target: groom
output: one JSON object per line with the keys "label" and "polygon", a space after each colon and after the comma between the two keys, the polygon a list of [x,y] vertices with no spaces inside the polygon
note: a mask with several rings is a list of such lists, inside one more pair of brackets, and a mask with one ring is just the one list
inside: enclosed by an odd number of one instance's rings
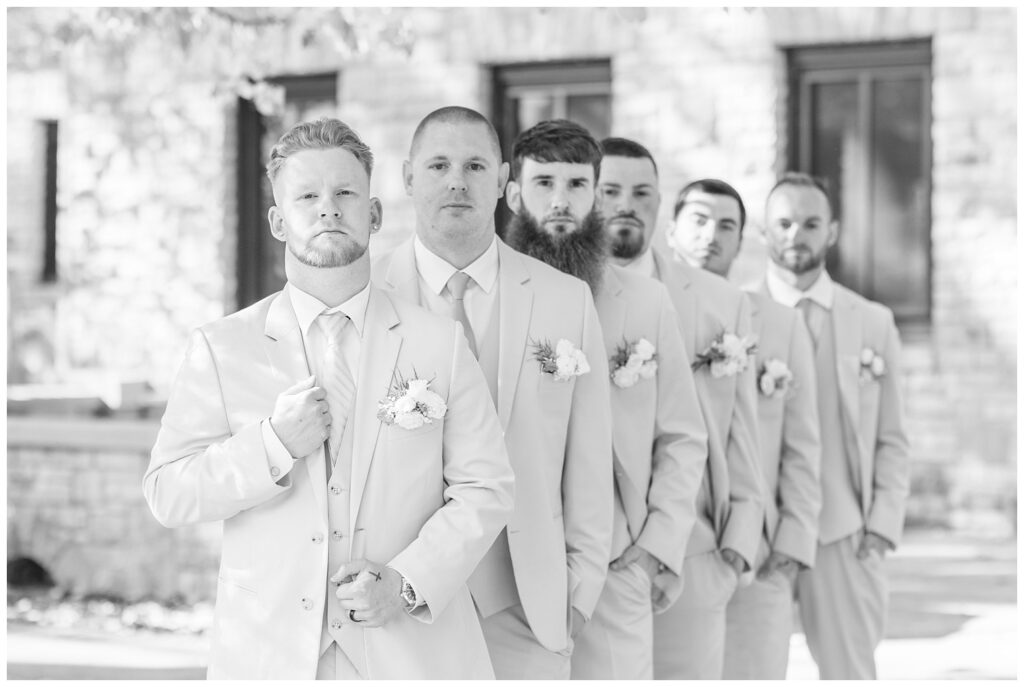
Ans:
{"label": "groom", "polygon": [[169,527],[223,520],[224,530],[209,671],[209,678],[329,679],[490,678],[494,675],[466,581],[511,513],[513,477],[485,379],[458,324],[389,296],[369,285],[368,239],[381,225],[381,204],[368,193],[373,154],[347,125],[332,118],[292,127],[272,149],[268,170],[276,203],[269,213],[271,233],[285,245],[286,288],[244,310],[196,329],[174,384],[144,483],[145,496],[157,520]]}

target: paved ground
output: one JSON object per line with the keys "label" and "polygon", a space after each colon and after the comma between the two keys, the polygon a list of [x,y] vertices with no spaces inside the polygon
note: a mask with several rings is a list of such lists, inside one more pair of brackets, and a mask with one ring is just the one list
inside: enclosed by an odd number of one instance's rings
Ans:
{"label": "paved ground", "polygon": [[[1012,679],[1017,678],[1016,541],[986,541],[934,532],[911,532],[899,552],[888,560],[892,593],[887,638],[877,651],[880,679]],[[199,679],[204,678],[207,643],[203,637],[176,634],[138,633],[113,636],[92,632],[53,629],[8,622],[7,631],[8,679]],[[801,634],[795,634],[792,643],[789,679],[817,679],[817,673]]]}

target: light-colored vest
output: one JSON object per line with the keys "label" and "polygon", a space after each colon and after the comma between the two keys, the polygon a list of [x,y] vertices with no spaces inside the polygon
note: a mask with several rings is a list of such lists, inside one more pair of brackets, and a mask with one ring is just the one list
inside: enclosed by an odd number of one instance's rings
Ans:
{"label": "light-colored vest", "polygon": [[834,312],[829,310],[823,319],[822,328],[816,346],[816,368],[818,384],[818,403],[821,431],[822,453],[821,473],[822,495],[822,509],[819,528],[819,541],[823,544],[835,542],[859,530],[864,524],[858,497],[850,471],[850,459],[846,456],[840,394],[836,364],[836,351],[832,318]]}

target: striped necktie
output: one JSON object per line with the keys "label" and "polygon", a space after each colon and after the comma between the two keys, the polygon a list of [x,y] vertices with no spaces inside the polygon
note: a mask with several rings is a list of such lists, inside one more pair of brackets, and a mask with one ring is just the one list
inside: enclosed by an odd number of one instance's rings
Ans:
{"label": "striped necktie", "polygon": [[324,334],[326,340],[323,363],[321,370],[322,378],[321,382],[326,391],[331,419],[331,425],[328,447],[332,465],[336,460],[342,437],[350,411],[355,389],[355,385],[352,373],[344,357],[342,347],[342,336],[349,319],[343,312],[323,313],[318,317],[317,322]]}
{"label": "striped necktie", "polygon": [[817,349],[823,325],[823,308],[809,298],[801,298],[796,305],[802,311],[807,328],[811,336],[816,351]]}
{"label": "striped necktie", "polygon": [[462,324],[471,350],[474,356],[478,358],[475,336],[467,315],[464,304],[465,292],[471,279],[470,275],[457,270],[448,280],[447,287],[453,298],[453,318]]}

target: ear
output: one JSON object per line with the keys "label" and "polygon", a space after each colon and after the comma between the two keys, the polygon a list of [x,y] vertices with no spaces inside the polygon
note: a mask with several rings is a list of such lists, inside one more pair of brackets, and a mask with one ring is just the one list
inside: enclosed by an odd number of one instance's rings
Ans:
{"label": "ear", "polygon": [[510,174],[510,167],[508,162],[503,162],[499,169],[499,197],[500,197],[507,192],[508,179]]}
{"label": "ear", "polygon": [[284,218],[277,206],[270,206],[268,213],[268,219],[272,236],[276,239],[282,242],[286,242],[284,226]]}
{"label": "ear", "polygon": [[834,219],[829,223],[828,230],[828,241],[827,246],[830,248],[837,243],[839,234],[839,220]]}
{"label": "ear", "polygon": [[370,233],[372,234],[378,232],[382,226],[383,216],[382,204],[378,198],[375,197],[370,199]]}
{"label": "ear", "polygon": [[521,186],[514,180],[512,181],[508,181],[505,190],[505,194],[506,202],[510,210],[515,214],[519,214],[521,207],[522,200],[521,197]]}
{"label": "ear", "polygon": [[407,160],[403,162],[402,170],[404,187],[407,195],[412,196],[412,187],[413,175],[411,162]]}

